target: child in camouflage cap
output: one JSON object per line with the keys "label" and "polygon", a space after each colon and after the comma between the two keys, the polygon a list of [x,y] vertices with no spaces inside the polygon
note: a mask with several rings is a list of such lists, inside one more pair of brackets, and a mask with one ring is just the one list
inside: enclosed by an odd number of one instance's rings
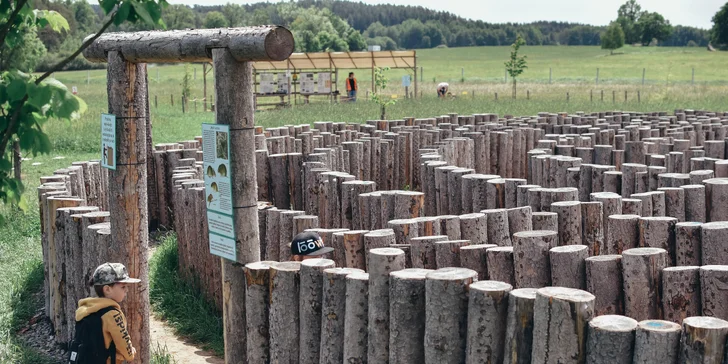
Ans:
{"label": "child in camouflage cap", "polygon": [[[127,284],[140,283],[139,279],[129,277],[128,271],[124,265],[119,263],[104,263],[95,270],[93,278],[93,286],[97,297],[86,298],[79,301],[79,306],[76,312],[76,322],[80,321],[90,315],[110,307],[111,309],[101,317],[105,348],[109,349],[113,342],[116,349],[115,362],[132,361],[136,353],[127,330],[126,319],[119,305],[126,297],[128,289]],[[106,363],[113,364],[110,359]]]}

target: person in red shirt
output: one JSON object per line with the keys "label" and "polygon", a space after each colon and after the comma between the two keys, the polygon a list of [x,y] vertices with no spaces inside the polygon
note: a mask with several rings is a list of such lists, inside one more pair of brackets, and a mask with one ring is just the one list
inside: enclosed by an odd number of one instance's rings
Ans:
{"label": "person in red shirt", "polygon": [[349,101],[355,102],[358,89],[358,84],[353,72],[350,72],[347,79],[346,80],[346,88],[348,96]]}

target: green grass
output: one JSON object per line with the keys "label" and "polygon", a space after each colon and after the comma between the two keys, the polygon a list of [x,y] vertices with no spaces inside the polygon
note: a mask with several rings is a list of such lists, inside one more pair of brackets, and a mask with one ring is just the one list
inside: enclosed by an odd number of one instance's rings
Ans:
{"label": "green grass", "polygon": [[152,348],[152,356],[150,364],[177,364],[177,362],[172,355],[168,351],[166,346],[163,347],[158,344],[155,348]]}
{"label": "green grass", "polygon": [[163,238],[150,262],[150,299],[155,315],[164,320],[171,325],[177,334],[190,339],[194,342],[202,345],[203,349],[211,350],[218,356],[224,356],[223,324],[221,314],[214,309],[214,305],[206,300],[195,285],[182,280],[178,275],[177,241],[175,234],[169,234]]}

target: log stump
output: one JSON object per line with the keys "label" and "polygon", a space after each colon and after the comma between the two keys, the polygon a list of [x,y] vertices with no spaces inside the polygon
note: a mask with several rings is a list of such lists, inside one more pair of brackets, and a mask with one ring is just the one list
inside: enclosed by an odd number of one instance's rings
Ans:
{"label": "log stump", "polygon": [[469,285],[469,297],[467,317],[467,340],[466,363],[481,363],[485,362],[498,363],[503,362],[504,350],[503,344],[505,339],[507,323],[509,295],[513,288],[510,284],[497,281],[479,281]]}
{"label": "log stump", "polygon": [[333,260],[316,258],[302,261],[300,267],[299,325],[300,338],[299,343],[299,363],[319,363],[320,359],[320,351],[322,320],[322,309],[323,271],[330,268],[334,268],[335,264]]}
{"label": "log stump", "polygon": [[485,280],[488,278],[487,263],[487,249],[495,247],[497,246],[493,244],[479,244],[473,245],[461,246],[459,251],[460,253],[460,267],[471,269],[478,272],[478,280]]}
{"label": "log stump", "polygon": [[599,256],[589,257],[585,259],[586,284],[586,290],[594,294],[596,298],[594,308],[597,315],[615,314],[620,315],[624,313],[624,299],[622,269],[622,255],[601,255]]}
{"label": "log stump", "polygon": [[617,363],[632,364],[633,358],[635,331],[638,325],[637,321],[628,317],[617,315],[605,315],[596,317],[589,322],[589,326],[587,344],[587,362],[597,364]]}
{"label": "log stump", "polygon": [[436,249],[435,244],[440,241],[444,241],[448,240],[448,237],[443,235],[438,235],[436,236],[419,237],[411,239],[411,246],[412,268],[430,269],[436,269]]}
{"label": "log stump", "polygon": [[[487,218],[485,214],[481,213],[472,213],[459,216],[461,239],[468,240],[474,245],[487,244]],[[429,235],[440,235],[438,234],[426,234]]]}
{"label": "log stump", "polygon": [[711,317],[697,316],[699,317],[689,317],[683,320],[682,325],[682,331],[680,343],[679,363],[719,363],[724,360],[726,347],[725,343],[728,336],[728,322],[722,319]]}
{"label": "log stump", "polygon": [[581,203],[577,201],[564,201],[551,204],[551,211],[557,213],[558,217],[558,245],[581,245],[582,226]]}
{"label": "log stump", "polygon": [[550,259],[551,285],[556,286],[586,290],[586,266],[585,259],[589,257],[588,247],[584,245],[571,245],[567,246],[555,247],[550,250]]}
{"label": "log stump", "polygon": [[523,288],[510,291],[509,296],[506,332],[504,343],[504,358],[503,363],[522,364],[530,364],[532,351],[534,320],[534,307],[537,289],[531,288]]}
{"label": "log stump", "polygon": [[514,270],[516,287],[521,288],[539,288],[551,285],[551,266],[549,254],[550,249],[557,246],[558,236],[555,231],[536,230],[516,233],[513,236],[513,248]]}
{"label": "log stump", "polygon": [[610,215],[608,221],[608,227],[609,235],[607,238],[607,250],[608,254],[621,254],[625,250],[635,248],[639,246],[639,215]]}
{"label": "log stump", "polygon": [[270,291],[269,324],[270,346],[270,362],[299,362],[299,307],[300,273],[301,263],[297,262],[282,262],[270,265]]}
{"label": "log stump", "polygon": [[672,322],[660,320],[644,320],[639,322],[636,330],[633,361],[634,364],[669,363],[677,363],[679,352],[681,330],[681,326]]}
{"label": "log stump", "polygon": [[346,296],[346,277],[351,274],[356,273],[364,274],[363,270],[352,268],[330,268],[323,271],[324,275],[322,293],[322,313],[320,353],[320,363],[325,364],[337,364],[343,362],[343,357],[346,305],[347,294]]}
{"label": "log stump", "polygon": [[551,212],[532,212],[532,226],[533,230],[543,230],[558,231],[558,214]]}
{"label": "log stump", "polygon": [[623,277],[624,291],[625,315],[641,321],[647,319],[663,319],[661,296],[662,270],[668,266],[668,256],[666,250],[658,248],[635,248],[626,250],[622,254]]}
{"label": "log stump", "polygon": [[494,244],[500,246],[512,246],[508,220],[508,213],[506,209],[491,209],[479,211],[487,216],[487,234],[488,238],[487,240],[489,244]]}
{"label": "log stump", "polygon": [[369,266],[369,294],[377,299],[369,300],[368,315],[368,347],[367,352],[368,362],[379,362],[384,363],[388,362],[389,358],[390,327],[389,326],[390,313],[389,290],[389,274],[394,271],[405,269],[405,254],[401,249],[391,248],[372,249],[369,253],[370,268]]}
{"label": "log stump", "polygon": [[425,304],[425,283],[426,275],[433,270],[413,268],[390,272],[389,294],[390,312],[389,363],[407,363],[416,364],[425,362],[424,347],[426,309]]}
{"label": "log stump", "polygon": [[728,242],[727,238],[728,234],[728,222],[724,221],[719,222],[712,222],[701,225],[701,265],[728,264]]}
{"label": "log stump", "polygon": [[677,219],[673,217],[642,217],[639,221],[639,247],[651,247],[665,249],[668,253],[668,263],[671,267],[675,265],[675,241],[675,226]]}
{"label": "log stump", "polygon": [[490,280],[501,281],[513,285],[515,284],[514,253],[513,246],[501,247],[490,248],[486,250],[486,255],[488,275]]}
{"label": "log stump", "polygon": [[346,283],[345,322],[343,343],[344,343],[343,353],[344,363],[367,363],[368,329],[368,309],[369,273],[353,273],[346,276]]}
{"label": "log stump", "polygon": [[594,316],[594,305],[595,297],[591,293],[575,289],[559,287],[547,287],[537,290],[534,308],[534,325],[532,361],[536,363],[586,363],[587,324]]}
{"label": "log stump", "polygon": [[702,316],[708,316],[715,317],[726,320],[728,319],[728,287],[725,282],[728,282],[728,265],[705,265],[700,268],[700,282],[702,309]]}
{"label": "log stump", "polygon": [[426,291],[426,316],[424,344],[425,363],[459,364],[465,362],[466,355],[468,300],[468,286],[477,280],[477,272],[463,268],[444,268],[427,274],[425,283]]}
{"label": "log stump", "polygon": [[700,268],[696,266],[684,266],[682,267],[668,267],[662,270],[662,294],[663,312],[665,320],[668,320],[680,324],[685,317],[699,316],[701,312]]}

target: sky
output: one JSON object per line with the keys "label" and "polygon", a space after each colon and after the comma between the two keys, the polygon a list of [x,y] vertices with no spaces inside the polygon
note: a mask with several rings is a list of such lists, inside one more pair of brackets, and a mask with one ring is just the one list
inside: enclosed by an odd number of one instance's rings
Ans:
{"label": "sky", "polygon": [[[617,17],[617,8],[627,0],[509,0],[452,0],[448,1],[436,0],[361,0],[368,4],[387,4],[421,6],[434,10],[451,12],[462,17],[494,23],[511,22],[527,23],[540,20],[574,22],[596,25],[606,25]],[[711,18],[727,0],[637,0],[644,10],[660,13],[674,25],[692,26],[707,29],[712,27]],[[204,5],[213,5],[231,3],[242,4],[260,2],[259,0],[168,0],[171,4]]]}

